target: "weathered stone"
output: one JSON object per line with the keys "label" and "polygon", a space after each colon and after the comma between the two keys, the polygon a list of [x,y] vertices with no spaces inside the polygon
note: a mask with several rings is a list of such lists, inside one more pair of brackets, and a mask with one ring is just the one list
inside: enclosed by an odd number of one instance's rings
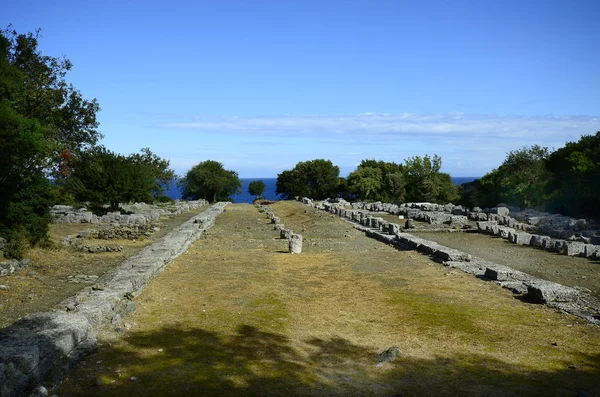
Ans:
{"label": "weathered stone", "polygon": [[496,235],[501,237],[505,239],[508,239],[509,234],[512,230],[512,229],[508,227],[498,226],[497,232]]}
{"label": "weathered stone", "polygon": [[590,258],[598,255],[599,252],[600,254],[600,246],[592,244],[586,244],[584,250],[584,256],[588,258]]}
{"label": "weathered stone", "polygon": [[511,268],[507,266],[496,264],[486,266],[486,268],[484,276],[493,280],[502,281],[527,281],[533,278],[527,274]]}
{"label": "weathered stone", "polygon": [[405,228],[408,229],[412,229],[416,227],[413,219],[407,219],[407,221],[405,223]]}
{"label": "weathered stone", "polygon": [[393,223],[389,223],[388,226],[388,233],[394,235],[398,233],[400,229],[400,226],[397,224]]}
{"label": "weathered stone", "polygon": [[460,226],[460,227],[464,226],[468,224],[468,219],[466,216],[462,215],[452,215],[450,218],[450,225],[453,226]]}
{"label": "weathered stone", "polygon": [[572,256],[585,256],[585,244],[581,242],[576,242],[568,241],[566,242],[565,242],[562,248],[565,255]]}
{"label": "weathered stone", "polygon": [[532,236],[531,234],[523,232],[519,232],[513,231],[515,232],[509,232],[508,241],[514,244],[523,245],[529,245],[531,244]]}
{"label": "weathered stone", "polygon": [[485,268],[474,262],[460,261],[445,261],[444,264],[446,266],[459,269],[467,273],[472,274],[478,276],[482,276],[485,272]]}
{"label": "weathered stone", "polygon": [[492,209],[493,213],[494,213],[500,216],[506,216],[509,214],[509,210],[507,207],[501,206],[502,207],[497,207]]}
{"label": "weathered stone", "polygon": [[519,294],[526,294],[528,290],[528,286],[523,282],[519,281],[495,281],[496,284],[504,288],[508,289],[514,293]]}
{"label": "weathered stone", "polygon": [[77,314],[54,312],[52,313],[40,313],[28,316],[11,325],[0,332],[0,396],[15,396],[26,395],[41,382],[53,384],[63,376],[71,365],[85,354],[91,353],[96,347],[96,338],[95,333],[85,317]]}
{"label": "weathered stone", "polygon": [[530,300],[541,303],[558,302],[572,302],[577,300],[580,292],[573,288],[540,279],[528,283],[528,287],[527,296]]}
{"label": "weathered stone", "polygon": [[369,225],[373,228],[379,228],[379,218],[374,217],[372,218],[371,219],[371,225]]}
{"label": "weathered stone", "polygon": [[470,254],[459,251],[451,248],[445,247],[440,246],[433,254],[433,256],[440,259],[444,261],[470,261],[472,257]]}
{"label": "weathered stone", "polygon": [[489,226],[496,225],[497,227],[497,222],[495,221],[478,221],[477,224],[478,231],[483,232],[487,232]]}
{"label": "weathered stone", "polygon": [[283,239],[289,239],[292,234],[292,230],[284,228],[283,227],[280,231],[280,238]]}
{"label": "weathered stone", "polygon": [[302,251],[302,235],[294,233],[292,233],[289,239],[289,252],[293,254],[300,254]]}

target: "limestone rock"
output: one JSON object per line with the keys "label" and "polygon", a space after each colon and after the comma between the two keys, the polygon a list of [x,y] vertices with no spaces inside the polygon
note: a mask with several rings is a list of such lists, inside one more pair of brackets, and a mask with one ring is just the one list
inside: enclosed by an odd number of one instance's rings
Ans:
{"label": "limestone rock", "polygon": [[289,252],[293,254],[300,254],[302,251],[302,235],[294,233],[292,233],[289,239]]}

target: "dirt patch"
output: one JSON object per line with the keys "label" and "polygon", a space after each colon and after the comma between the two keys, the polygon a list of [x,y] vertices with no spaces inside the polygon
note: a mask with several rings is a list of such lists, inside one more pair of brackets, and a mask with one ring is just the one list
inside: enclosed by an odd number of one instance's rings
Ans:
{"label": "dirt patch", "polygon": [[[339,218],[293,202],[281,202],[273,205],[284,225],[304,235],[303,254],[288,255],[286,240],[282,240],[264,215],[248,204],[231,204],[217,220],[214,227],[152,281],[136,301],[139,309],[125,320],[125,335],[105,343],[98,353],[85,360],[64,384],[58,395],[320,395],[479,395],[494,396],[517,395],[575,395],[582,390],[592,395],[600,390],[600,329],[591,327],[574,317],[558,313],[547,307],[520,302],[508,291],[474,277],[444,267],[413,251],[400,251],[369,238]],[[376,368],[380,352],[397,345],[401,351],[393,362]]]}
{"label": "dirt patch", "polygon": [[68,276],[85,275],[92,275],[101,277],[96,282],[102,281],[102,277],[116,267],[124,260],[134,255],[142,248],[150,244],[163,236],[171,230],[204,210],[206,206],[178,215],[173,220],[165,216],[160,218],[160,230],[154,233],[152,237],[133,241],[129,240],[95,240],[96,242],[109,245],[122,245],[124,249],[120,252],[90,253],[76,252],[72,249],[61,246],[60,241],[66,236],[94,226],[89,224],[52,224],[50,228],[49,237],[55,249],[45,249],[37,248],[29,250],[25,256],[32,261],[31,265],[26,269],[9,276],[0,278],[0,284],[8,286],[8,290],[0,290],[0,328],[6,327],[24,315],[48,310],[65,299],[73,295],[81,289],[91,283],[77,283],[67,282]]}
{"label": "dirt patch", "polygon": [[561,284],[574,287],[583,287],[589,290],[591,295],[600,298],[600,261],[585,258],[568,256],[520,245],[511,244],[504,239],[474,232],[463,233],[457,232],[450,233],[446,232],[422,232],[411,230],[410,233],[422,238],[433,241],[448,247],[457,249],[477,257],[514,268],[539,278],[549,280]]}

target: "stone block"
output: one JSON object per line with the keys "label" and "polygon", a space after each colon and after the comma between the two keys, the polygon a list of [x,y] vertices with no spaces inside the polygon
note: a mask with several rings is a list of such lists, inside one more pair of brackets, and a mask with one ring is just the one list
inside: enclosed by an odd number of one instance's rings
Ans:
{"label": "stone block", "polygon": [[472,262],[460,261],[445,261],[444,265],[452,268],[456,268],[473,275],[480,276],[484,275],[486,269],[476,263]]}
{"label": "stone block", "polygon": [[507,266],[497,264],[493,264],[486,267],[484,276],[492,280],[503,281],[526,281],[531,280],[531,276],[527,275],[527,274],[511,268]]}
{"label": "stone block", "polygon": [[595,256],[596,254],[597,256],[600,251],[600,246],[592,244],[586,244],[584,248],[584,255],[586,258],[590,258]]}
{"label": "stone block", "polygon": [[514,293],[519,294],[526,294],[528,290],[528,286],[523,282],[519,281],[495,281],[496,284],[504,288],[508,289]]}
{"label": "stone block", "polygon": [[377,218],[373,217],[372,219],[371,217],[371,227],[377,229],[379,228],[379,218]]}
{"label": "stone block", "polygon": [[440,259],[444,261],[470,261],[472,258],[470,254],[459,251],[451,248],[445,247],[440,246],[433,254],[433,256]]}
{"label": "stone block", "polygon": [[477,224],[478,231],[483,232],[487,232],[487,227],[493,225],[497,225],[497,222],[493,221],[478,221]]}
{"label": "stone block", "polygon": [[580,242],[576,242],[568,241],[563,244],[562,250],[563,248],[563,253],[568,256],[585,256],[585,245],[587,244]]}
{"label": "stone block", "polygon": [[502,226],[498,226],[498,230],[496,235],[502,238],[507,239],[508,239],[509,234],[512,230],[511,228]]}
{"label": "stone block", "polygon": [[455,226],[465,226],[467,223],[468,225],[468,220],[466,216],[464,215],[451,215],[450,220],[450,225]]}
{"label": "stone block", "polygon": [[576,289],[559,284],[544,280],[537,280],[527,283],[528,288],[527,293],[527,297],[531,300],[539,303],[562,302],[572,302],[577,301],[579,297],[579,293]]}
{"label": "stone block", "polygon": [[289,239],[289,252],[292,254],[300,254],[302,251],[302,235],[294,233],[292,233]]}
{"label": "stone block", "polygon": [[528,233],[515,231],[513,232],[509,232],[508,239],[510,243],[521,245],[531,245],[532,235]]}

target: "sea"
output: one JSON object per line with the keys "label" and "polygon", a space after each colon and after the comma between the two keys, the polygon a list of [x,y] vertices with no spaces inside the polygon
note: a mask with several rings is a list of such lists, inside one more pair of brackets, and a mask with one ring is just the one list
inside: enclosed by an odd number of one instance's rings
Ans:
{"label": "sea", "polygon": [[[262,180],[266,187],[264,195],[265,199],[270,200],[278,200],[281,198],[275,193],[276,189],[276,182],[277,178],[240,178],[242,185],[242,189],[241,193],[233,195],[232,198],[233,202],[238,203],[252,203],[255,197],[248,193],[248,185],[253,181],[258,180]],[[166,192],[169,198],[176,199],[181,199],[181,192],[175,181]],[[459,185],[470,182],[481,177],[451,177],[454,184]]]}

